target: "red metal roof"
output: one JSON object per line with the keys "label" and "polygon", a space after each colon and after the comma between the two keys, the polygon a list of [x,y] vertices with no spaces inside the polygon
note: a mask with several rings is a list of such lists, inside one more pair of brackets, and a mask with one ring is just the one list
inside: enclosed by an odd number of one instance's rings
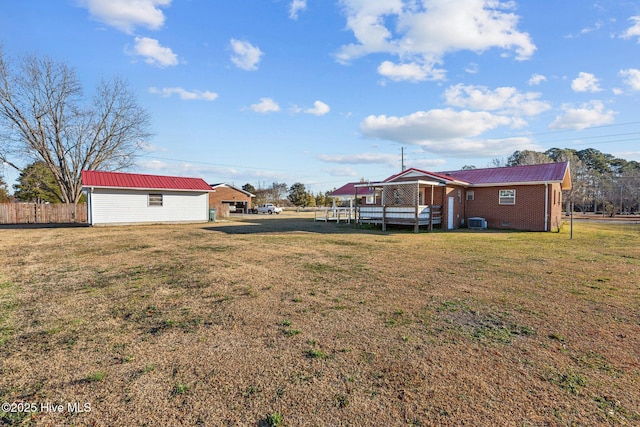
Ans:
{"label": "red metal roof", "polygon": [[82,171],[82,181],[83,187],[119,188],[136,189],[157,189],[187,191],[212,191],[211,187],[202,178],[195,178],[152,175],[98,171]]}
{"label": "red metal roof", "polygon": [[[329,194],[330,197],[349,196],[355,196],[355,185],[362,184],[367,184],[364,182],[352,182],[346,184],[330,193]],[[356,193],[360,196],[364,196],[373,194],[371,190],[367,187],[359,187]]]}
{"label": "red metal roof", "polygon": [[[553,163],[508,167],[463,170],[439,172],[437,173],[411,168],[387,178],[384,182],[391,182],[409,176],[422,175],[448,182],[452,182],[456,181],[463,184],[478,185],[492,185],[516,183],[534,183],[557,182],[564,182],[568,171],[568,162]],[[570,187],[570,183],[566,182]]]}
{"label": "red metal roof", "polygon": [[441,172],[440,174],[450,178],[471,183],[475,185],[509,183],[526,183],[561,182],[564,180],[568,164],[565,162],[554,163],[496,168],[462,170],[446,172]]}

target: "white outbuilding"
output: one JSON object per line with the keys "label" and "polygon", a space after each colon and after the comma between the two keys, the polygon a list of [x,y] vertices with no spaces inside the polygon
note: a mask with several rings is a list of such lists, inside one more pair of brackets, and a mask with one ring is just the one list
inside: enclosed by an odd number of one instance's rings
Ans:
{"label": "white outbuilding", "polygon": [[209,194],[213,189],[201,178],[193,178],[97,171],[82,171],[82,187],[87,199],[88,221],[89,225],[117,225],[147,223],[178,223],[207,222],[209,218]]}

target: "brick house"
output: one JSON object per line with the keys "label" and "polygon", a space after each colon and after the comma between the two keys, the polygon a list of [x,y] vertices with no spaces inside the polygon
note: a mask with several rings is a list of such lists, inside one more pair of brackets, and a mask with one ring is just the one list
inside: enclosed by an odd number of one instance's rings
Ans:
{"label": "brick house", "polygon": [[210,184],[212,191],[209,196],[209,207],[217,209],[221,216],[226,216],[229,212],[248,213],[252,206],[252,198],[256,197],[251,193],[226,183],[220,183],[218,184]]}
{"label": "brick house", "polygon": [[551,231],[561,226],[562,208],[562,191],[571,189],[570,165],[565,162],[500,168],[475,169],[441,172],[437,173],[411,168],[377,183],[355,185],[356,190],[361,189],[378,193],[377,204],[365,204],[359,207],[359,222],[381,224],[384,229],[387,224],[400,224],[413,225],[416,232],[422,226],[428,226],[430,230],[435,226],[450,230],[466,226],[537,231]]}

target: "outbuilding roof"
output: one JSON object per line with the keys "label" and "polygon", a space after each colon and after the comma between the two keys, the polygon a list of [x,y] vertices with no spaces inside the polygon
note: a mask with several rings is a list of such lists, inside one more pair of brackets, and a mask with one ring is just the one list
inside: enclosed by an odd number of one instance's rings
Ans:
{"label": "outbuilding roof", "polygon": [[234,190],[244,194],[249,197],[256,197],[255,195],[251,193],[240,188],[238,188],[230,184],[226,183],[217,183],[215,184],[210,184],[210,187],[215,190],[216,188],[221,187],[227,187]]}
{"label": "outbuilding roof", "polygon": [[212,189],[203,179],[198,178],[138,174],[117,172],[95,171],[86,170],[82,172],[82,187],[111,188],[132,189],[155,190],[196,191],[212,191]]}

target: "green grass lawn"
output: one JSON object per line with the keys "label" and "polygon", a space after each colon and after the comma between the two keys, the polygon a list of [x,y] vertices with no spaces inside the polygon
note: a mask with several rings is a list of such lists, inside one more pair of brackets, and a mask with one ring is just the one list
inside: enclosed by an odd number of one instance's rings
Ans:
{"label": "green grass lawn", "polygon": [[[465,230],[414,234],[409,230],[358,229],[348,224],[314,222],[305,214],[284,213],[202,225],[138,226],[100,228],[0,229],[0,401],[36,405],[37,412],[0,411],[0,425],[413,425],[515,425],[519,426],[640,425],[640,226],[634,225],[577,222],[572,241],[565,226],[560,233],[474,232]],[[46,403],[65,406],[61,413],[47,409]],[[76,410],[88,403],[91,412]]]}

